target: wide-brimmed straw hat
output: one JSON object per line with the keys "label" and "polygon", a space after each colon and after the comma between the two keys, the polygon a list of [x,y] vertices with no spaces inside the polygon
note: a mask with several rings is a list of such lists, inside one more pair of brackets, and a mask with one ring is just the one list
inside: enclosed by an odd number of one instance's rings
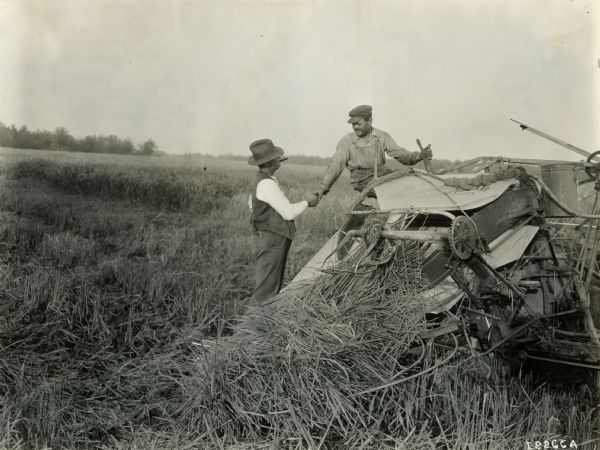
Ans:
{"label": "wide-brimmed straw hat", "polygon": [[271,139],[261,139],[250,143],[250,149],[253,156],[249,158],[248,163],[254,166],[263,164],[278,158],[281,160],[288,159],[286,158],[281,158],[284,153],[283,149],[274,145]]}

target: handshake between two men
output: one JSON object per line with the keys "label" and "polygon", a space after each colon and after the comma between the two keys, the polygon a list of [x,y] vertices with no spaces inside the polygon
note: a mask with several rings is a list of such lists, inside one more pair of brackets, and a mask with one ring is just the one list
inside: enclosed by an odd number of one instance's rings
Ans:
{"label": "handshake between two men", "polygon": [[318,191],[306,195],[304,201],[292,204],[287,198],[274,174],[280,167],[281,162],[285,160],[283,149],[274,145],[270,139],[262,139],[249,144],[252,155],[248,162],[258,168],[252,192],[249,198],[249,205],[252,216],[253,238],[252,244],[255,261],[255,288],[250,302],[260,305],[279,292],[282,286],[288,252],[296,230],[294,219],[309,207],[316,207],[323,195],[327,194],[345,168],[350,169],[350,182],[354,190],[362,192],[375,176],[384,176],[393,171],[385,166],[387,155],[406,165],[413,165],[423,160],[428,171],[433,154],[429,145],[423,148],[418,140],[420,151],[411,152],[399,146],[388,133],[372,126],[372,107],[368,105],[360,105],[350,110],[348,123],[352,124],[353,131],[346,134],[339,141],[334,155],[326,170]]}

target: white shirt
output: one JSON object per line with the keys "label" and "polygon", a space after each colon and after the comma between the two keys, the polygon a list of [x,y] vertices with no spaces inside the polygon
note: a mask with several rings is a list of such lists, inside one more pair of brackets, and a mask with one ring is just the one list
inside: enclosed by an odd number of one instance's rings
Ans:
{"label": "white shirt", "polygon": [[[308,201],[303,201],[296,203],[290,203],[276,179],[274,176],[269,179],[264,179],[259,182],[256,189],[256,195],[257,199],[266,202],[280,214],[284,220],[293,220],[303,212],[305,211],[308,206]],[[248,203],[251,211],[252,211],[252,195],[250,195]]]}

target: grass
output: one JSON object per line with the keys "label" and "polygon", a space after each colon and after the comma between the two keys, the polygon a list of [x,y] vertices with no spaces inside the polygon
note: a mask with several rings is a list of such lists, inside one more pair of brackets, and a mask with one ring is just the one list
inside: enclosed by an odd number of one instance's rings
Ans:
{"label": "grass", "polygon": [[[371,398],[386,416],[368,418],[362,433],[342,433],[372,406],[347,402],[346,373],[392,370],[391,366],[377,365],[387,338],[400,345],[396,326],[405,309],[381,308],[374,317],[367,307],[377,300],[364,295],[351,308],[329,307],[304,311],[304,315],[272,315],[274,341],[254,338],[254,342],[292,348],[306,360],[293,370],[281,362],[266,379],[256,359],[225,360],[222,364],[253,363],[253,384],[278,389],[292,402],[296,416],[277,417],[280,434],[255,431],[249,413],[244,425],[224,434],[222,420],[223,406],[219,396],[244,392],[244,386],[230,384],[231,370],[212,379],[224,387],[215,392],[198,371],[196,342],[216,338],[221,342],[236,341],[246,353],[252,349],[240,330],[253,316],[236,325],[232,318],[240,312],[253,283],[247,197],[254,170],[244,163],[181,157],[149,158],[0,149],[0,397],[0,448],[182,449],[187,448],[305,448],[322,443],[321,448],[441,448],[524,448],[524,439],[567,434],[580,442],[590,438],[593,409],[584,399],[591,392],[577,389],[563,395],[527,380],[500,376],[482,377],[477,366],[448,367],[403,387],[402,396],[376,394]],[[353,198],[347,179],[343,178],[317,207],[301,215],[285,278],[289,280],[344,221],[344,210]],[[277,173],[292,201],[317,188],[324,167],[288,166]],[[325,293],[328,299],[359,287],[337,276],[338,284]],[[298,390],[301,385],[322,382],[318,391]],[[319,352],[331,361],[317,363],[314,356]],[[327,442],[310,433],[327,431]],[[337,410],[339,421],[322,418]],[[370,338],[380,345],[361,347]],[[297,331],[288,335],[281,323]],[[316,398],[328,399],[320,405]]]}

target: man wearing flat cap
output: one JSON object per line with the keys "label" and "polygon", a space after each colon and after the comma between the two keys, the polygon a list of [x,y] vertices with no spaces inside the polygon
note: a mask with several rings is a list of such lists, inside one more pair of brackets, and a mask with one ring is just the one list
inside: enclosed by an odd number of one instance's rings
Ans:
{"label": "man wearing flat cap", "polygon": [[253,232],[253,255],[255,259],[255,287],[252,299],[253,304],[261,304],[279,292],[282,286],[288,252],[296,230],[294,219],[305,211],[309,206],[314,207],[318,202],[317,196],[313,194],[308,195],[306,199],[297,203],[290,203],[274,174],[280,167],[280,163],[285,160],[284,151],[279,147],[275,146],[270,139],[263,139],[250,143],[251,156],[248,164],[259,167],[249,200]]}
{"label": "man wearing flat cap", "polygon": [[350,169],[351,186],[360,193],[373,179],[376,169],[378,176],[384,176],[392,171],[385,166],[385,153],[405,165],[413,165],[424,159],[432,159],[432,153],[429,146],[421,151],[411,152],[399,146],[388,133],[372,126],[372,107],[368,105],[359,105],[349,112],[350,117],[347,122],[352,124],[353,131],[342,137],[337,146],[335,154],[324,175],[318,195],[319,197],[327,193],[343,171],[344,167]]}

